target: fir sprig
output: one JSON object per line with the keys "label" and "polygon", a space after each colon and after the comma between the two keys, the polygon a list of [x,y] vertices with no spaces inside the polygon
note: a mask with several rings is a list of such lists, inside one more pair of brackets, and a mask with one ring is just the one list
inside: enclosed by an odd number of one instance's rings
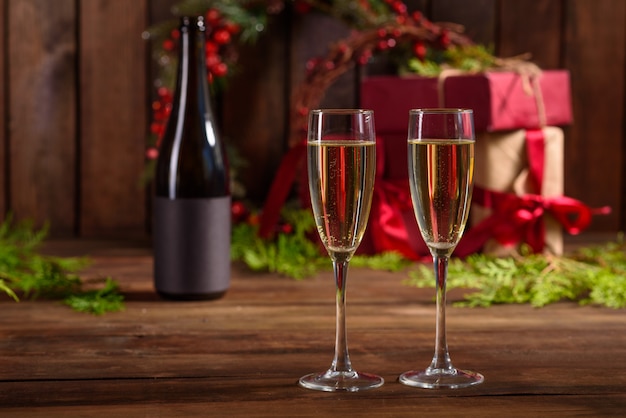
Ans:
{"label": "fir sprig", "polygon": [[411,72],[419,75],[432,77],[437,76],[446,69],[454,69],[466,72],[475,73],[484,71],[496,67],[498,60],[492,53],[489,48],[482,45],[467,45],[463,46],[451,46],[444,50],[439,50],[429,49],[425,59],[421,59],[414,57],[407,60],[407,69]]}
{"label": "fir sprig", "polygon": [[[0,290],[18,302],[20,297],[31,299],[43,298],[60,300],[77,310],[96,314],[123,309],[123,296],[119,294],[117,286],[112,279],[107,279],[101,291],[83,291],[83,282],[76,272],[87,266],[90,262],[87,258],[73,257],[58,257],[42,255],[38,251],[48,232],[48,228],[35,229],[29,221],[14,223],[9,216],[0,226]],[[84,301],[78,310],[79,305],[77,301]]]}
{"label": "fir sprig", "polygon": [[104,281],[102,288],[83,291],[71,294],[63,299],[63,303],[77,311],[101,315],[108,312],[120,311],[124,309],[124,297],[119,291],[119,285],[112,279],[108,276]]}
{"label": "fir sprig", "polygon": [[[461,306],[486,307],[496,304],[519,304],[528,303],[536,307],[540,307],[563,300],[575,301],[581,304],[593,304],[616,308],[626,308],[626,255],[624,243],[619,241],[599,246],[583,248],[568,256],[562,256],[535,254],[523,254],[506,257],[500,257],[484,254],[475,254],[464,260],[452,259],[449,265],[448,288],[465,288],[473,290],[465,296],[465,300],[455,303]],[[434,287],[434,272],[424,264],[409,272],[408,285],[420,287]]]}

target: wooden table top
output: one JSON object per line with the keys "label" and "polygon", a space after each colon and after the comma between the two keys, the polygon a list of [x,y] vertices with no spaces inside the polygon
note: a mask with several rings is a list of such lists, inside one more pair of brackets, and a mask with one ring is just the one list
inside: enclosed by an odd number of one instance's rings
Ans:
{"label": "wooden table top", "polygon": [[[75,312],[55,301],[14,302],[0,297],[0,417],[201,417],[346,416],[398,417],[403,416],[487,417],[626,416],[626,311],[561,303],[538,309],[525,305],[505,305],[485,309],[447,307],[448,342],[454,365],[484,373],[484,384],[459,390],[431,390],[406,387],[397,382],[398,375],[406,370],[427,367],[432,357],[435,326],[434,289],[414,289],[402,283],[407,275],[351,268],[347,283],[347,311],[349,350],[355,369],[384,376],[384,387],[359,393],[328,393],[306,390],[296,384],[301,375],[327,369],[332,359],[335,321],[334,286],[331,271],[300,281],[269,274],[256,274],[234,265],[231,289],[222,300],[199,302],[172,302],[159,299],[152,290],[152,258],[149,246],[135,244],[67,242],[55,247],[63,255],[90,255],[94,262],[85,274],[113,276],[121,285],[126,297],[126,310],[97,317]],[[456,290],[449,293],[449,302],[461,296]]]}

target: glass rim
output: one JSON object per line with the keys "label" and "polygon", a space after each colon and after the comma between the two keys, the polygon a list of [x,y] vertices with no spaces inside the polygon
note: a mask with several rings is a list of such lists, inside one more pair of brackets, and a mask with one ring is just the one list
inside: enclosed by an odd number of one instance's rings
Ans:
{"label": "glass rim", "polygon": [[309,112],[312,114],[321,114],[325,113],[341,115],[358,114],[372,114],[375,112],[371,109],[355,108],[329,108],[327,109],[321,108],[317,109],[314,109]]}
{"label": "glass rim", "polygon": [[415,114],[473,114],[473,109],[465,108],[448,108],[440,107],[438,108],[418,108],[410,109],[408,113]]}

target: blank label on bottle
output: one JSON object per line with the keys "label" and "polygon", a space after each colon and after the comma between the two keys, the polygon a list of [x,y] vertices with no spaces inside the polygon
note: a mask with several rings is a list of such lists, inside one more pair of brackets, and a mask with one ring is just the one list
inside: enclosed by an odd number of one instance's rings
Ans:
{"label": "blank label on bottle", "polygon": [[154,273],[156,290],[165,296],[184,299],[195,299],[219,297],[228,289],[230,281],[231,200],[230,196],[216,198],[176,199],[156,197],[154,203]]}

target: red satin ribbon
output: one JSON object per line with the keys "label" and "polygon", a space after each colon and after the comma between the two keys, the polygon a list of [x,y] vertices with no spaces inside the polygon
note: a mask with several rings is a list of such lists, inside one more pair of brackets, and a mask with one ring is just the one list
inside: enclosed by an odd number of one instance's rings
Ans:
{"label": "red satin ribbon", "polygon": [[408,179],[393,181],[377,178],[368,228],[371,234],[373,247],[376,253],[394,251],[399,253],[410,259],[419,260],[430,255],[429,251],[420,234],[413,211],[409,188]]}
{"label": "red satin ribbon", "polygon": [[491,235],[503,246],[513,246],[523,242],[527,243],[534,252],[542,252],[545,245],[545,229],[544,214],[549,213],[561,224],[566,232],[573,235],[577,234],[588,227],[594,214],[610,214],[610,207],[604,207],[593,210],[578,200],[563,196],[549,197],[541,196],[543,180],[545,157],[545,140],[543,130],[539,129],[528,129],[526,133],[526,148],[529,165],[529,176],[533,187],[536,192],[520,196],[510,193],[505,193],[484,189],[478,186],[474,186],[473,203],[491,209],[494,214],[471,228],[457,248],[457,253],[464,252],[472,252],[478,245],[482,246]]}
{"label": "red satin ribbon", "polygon": [[531,194],[520,196],[510,193],[505,193],[474,187],[473,203],[492,209],[494,214],[472,227],[465,237],[475,245],[484,244],[484,237],[491,236],[504,246],[512,246],[523,242],[527,243],[534,252],[540,252],[544,249],[545,241],[545,235],[544,214],[549,213],[561,224],[567,233],[575,235],[588,227],[594,214],[607,214],[611,212],[609,207],[594,209],[575,199],[563,196],[551,197],[545,197]]}

